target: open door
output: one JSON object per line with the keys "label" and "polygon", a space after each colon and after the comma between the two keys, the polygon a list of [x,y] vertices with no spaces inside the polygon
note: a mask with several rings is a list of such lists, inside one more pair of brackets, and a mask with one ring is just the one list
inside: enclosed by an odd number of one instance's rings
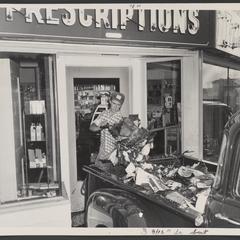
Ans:
{"label": "open door", "polygon": [[180,139],[181,127],[181,58],[159,58],[157,59],[150,59],[146,60],[146,66],[147,110],[147,126],[149,130],[156,133],[154,140],[154,146],[150,153],[150,156],[159,158],[169,156],[173,154],[179,154],[181,151],[181,143]]}
{"label": "open door", "polygon": [[24,164],[23,166],[24,158],[24,148],[23,139],[21,110],[22,108],[21,104],[20,87],[20,71],[19,64],[15,62],[12,60],[10,60],[10,72],[11,76],[12,94],[13,112],[14,134],[15,146],[15,154],[16,172],[18,188],[19,189],[23,183],[22,181],[24,173]]}
{"label": "open door", "polygon": [[45,78],[44,77],[46,91],[45,96],[47,108],[49,110],[47,116],[46,114],[47,120],[47,122],[52,125],[51,126],[47,132],[46,131],[49,147],[48,145],[49,164],[53,167],[48,169],[48,177],[51,182],[56,182],[60,177],[60,169],[56,167],[61,164],[57,158],[58,153],[55,142],[57,141],[56,137],[56,132],[58,132],[57,125],[55,124],[56,122],[56,117],[54,113],[56,112],[55,105],[53,104],[55,100],[54,101],[54,96],[52,93],[54,92],[55,86],[54,87],[55,79],[54,81],[55,75],[55,64],[54,66],[55,61],[54,56],[51,55],[43,57]]}
{"label": "open door", "polygon": [[17,63],[6,58],[7,59],[1,59],[0,64],[0,69],[2,76],[2,86],[0,91],[2,99],[4,99],[4,103],[0,105],[1,111],[1,124],[0,131],[3,137],[0,143],[2,150],[0,154],[0,158],[3,160],[0,164],[0,202],[4,203],[17,200],[17,195],[18,183],[20,184],[22,180],[22,166],[24,149],[23,147],[22,130],[21,110],[19,78],[19,66]]}

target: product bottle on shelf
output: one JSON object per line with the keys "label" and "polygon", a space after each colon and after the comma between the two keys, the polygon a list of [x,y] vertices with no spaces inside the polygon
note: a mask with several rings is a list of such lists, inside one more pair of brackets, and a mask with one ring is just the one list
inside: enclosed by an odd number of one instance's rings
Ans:
{"label": "product bottle on shelf", "polygon": [[42,159],[44,167],[46,167],[46,154],[44,153],[42,153]]}
{"label": "product bottle on shelf", "polygon": [[41,123],[38,123],[36,127],[36,139],[37,141],[41,141],[42,139],[42,127]]}
{"label": "product bottle on shelf", "polygon": [[36,127],[34,123],[32,123],[30,129],[30,140],[32,141],[36,141]]}

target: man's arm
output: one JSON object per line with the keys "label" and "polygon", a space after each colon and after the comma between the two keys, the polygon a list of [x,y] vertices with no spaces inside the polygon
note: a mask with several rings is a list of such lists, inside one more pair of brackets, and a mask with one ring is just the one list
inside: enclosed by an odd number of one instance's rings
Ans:
{"label": "man's arm", "polygon": [[96,132],[101,130],[101,127],[98,126],[94,123],[92,123],[89,128],[90,131]]}
{"label": "man's arm", "polygon": [[102,111],[104,112],[101,112],[99,116],[93,121],[89,128],[89,130],[95,132],[100,131],[106,128],[108,128],[108,124],[106,116],[106,111]]}
{"label": "man's arm", "polygon": [[94,132],[99,131],[105,129],[109,129],[109,124],[108,123],[103,126],[99,126],[95,123],[92,123],[89,128],[89,130]]}

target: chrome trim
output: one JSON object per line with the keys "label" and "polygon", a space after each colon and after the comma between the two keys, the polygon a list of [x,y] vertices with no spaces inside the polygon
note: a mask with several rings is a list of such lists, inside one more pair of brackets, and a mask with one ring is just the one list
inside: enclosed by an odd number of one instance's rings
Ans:
{"label": "chrome trim", "polygon": [[240,222],[238,222],[234,220],[228,218],[224,216],[220,213],[216,213],[218,214],[215,214],[215,218],[226,221],[232,224],[240,226]]}

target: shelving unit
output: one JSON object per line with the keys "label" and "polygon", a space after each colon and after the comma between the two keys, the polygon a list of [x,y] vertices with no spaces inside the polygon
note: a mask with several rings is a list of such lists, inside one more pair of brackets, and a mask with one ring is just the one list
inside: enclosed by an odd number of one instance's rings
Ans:
{"label": "shelving unit", "polygon": [[[38,114],[29,114],[23,113],[24,120],[25,138],[25,150],[27,158],[26,165],[26,170],[28,182],[25,184],[30,185],[33,183],[44,183],[42,182],[49,183],[48,174],[48,160],[47,127],[46,113]],[[42,125],[40,136],[37,137],[36,128],[35,131],[35,140],[31,134],[31,127],[34,123],[35,126]]]}
{"label": "shelving unit", "polygon": [[[170,80],[149,80],[148,83],[148,123],[151,124],[151,120],[155,119],[153,126],[150,128],[159,128],[167,126],[174,125],[178,122],[177,115],[177,108],[176,97],[175,97],[177,89],[177,86],[175,81],[171,82]],[[173,104],[171,108],[167,108],[166,105],[166,99],[169,95],[170,96],[172,100],[172,104]]]}
{"label": "shelving unit", "polygon": [[108,95],[109,95],[109,92],[117,90],[115,89],[117,88],[113,85],[96,84],[88,85],[83,85],[79,84],[74,86],[74,93],[75,111],[77,111],[81,114],[84,119],[88,119],[92,117],[92,115],[96,108],[99,104],[104,105],[104,108],[106,108],[105,106],[109,105],[108,104],[107,99],[105,103],[105,104],[101,102],[101,96]]}
{"label": "shelving unit", "polygon": [[[25,140],[24,144],[25,148],[25,155],[26,157],[24,165],[25,180],[23,182],[23,189],[26,189],[26,194],[30,197],[45,197],[43,196],[50,197],[55,196],[59,190],[59,184],[53,181],[51,171],[53,170],[53,166],[50,164],[49,157],[48,134],[47,113],[45,112],[38,114],[27,113],[23,113],[24,132]],[[36,137],[33,139],[31,132],[31,127],[33,124],[37,127],[40,123],[42,127],[40,134],[35,133]]]}

